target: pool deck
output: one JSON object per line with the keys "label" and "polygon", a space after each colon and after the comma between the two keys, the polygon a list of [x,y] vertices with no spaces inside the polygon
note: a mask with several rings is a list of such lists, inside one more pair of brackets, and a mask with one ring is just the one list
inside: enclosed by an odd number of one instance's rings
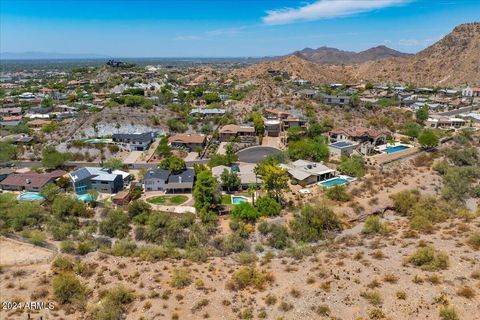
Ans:
{"label": "pool deck", "polygon": [[377,165],[383,165],[399,160],[412,156],[422,151],[420,150],[422,149],[413,146],[408,149],[388,154],[387,153],[383,153],[375,155],[369,157],[372,162],[372,164]]}

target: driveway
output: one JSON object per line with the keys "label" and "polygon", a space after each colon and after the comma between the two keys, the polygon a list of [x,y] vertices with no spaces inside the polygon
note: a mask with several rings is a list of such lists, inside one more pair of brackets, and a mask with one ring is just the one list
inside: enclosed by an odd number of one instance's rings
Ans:
{"label": "driveway", "polygon": [[237,153],[240,162],[253,163],[258,163],[265,159],[267,156],[276,154],[280,153],[280,150],[272,147],[256,146],[257,147],[252,147],[241,150]]}

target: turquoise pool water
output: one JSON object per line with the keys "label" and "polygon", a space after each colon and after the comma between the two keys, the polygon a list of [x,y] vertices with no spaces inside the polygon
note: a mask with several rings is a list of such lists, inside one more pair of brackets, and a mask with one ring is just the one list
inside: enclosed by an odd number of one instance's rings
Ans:
{"label": "turquoise pool water", "polygon": [[334,179],[322,182],[320,182],[321,184],[322,185],[326,187],[331,187],[337,185],[342,185],[349,182],[349,180],[342,178],[336,177],[338,178],[334,178]]}
{"label": "turquoise pool water", "polygon": [[391,147],[387,147],[385,150],[385,152],[389,154],[405,150],[410,148],[410,147],[402,145],[398,145],[398,146]]}
{"label": "turquoise pool water", "polygon": [[246,197],[236,196],[232,196],[232,204],[236,204],[248,202],[248,199],[244,198]]}
{"label": "turquoise pool water", "polygon": [[45,198],[41,195],[38,193],[32,192],[28,192],[30,193],[24,193],[18,196],[17,198],[18,200],[33,201],[43,201]]}
{"label": "turquoise pool water", "polygon": [[88,139],[83,141],[86,143],[93,143],[91,144],[100,143],[107,143],[111,141],[108,139]]}
{"label": "turquoise pool water", "polygon": [[96,200],[91,196],[88,194],[83,194],[81,195],[77,195],[77,198],[82,201],[87,202],[92,202]]}

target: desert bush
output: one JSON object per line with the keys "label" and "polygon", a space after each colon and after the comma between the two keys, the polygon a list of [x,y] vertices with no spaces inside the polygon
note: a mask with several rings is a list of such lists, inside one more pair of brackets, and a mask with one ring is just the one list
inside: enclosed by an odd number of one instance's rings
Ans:
{"label": "desert bush", "polygon": [[470,287],[466,286],[463,287],[458,289],[457,291],[457,295],[465,298],[470,299],[474,297],[476,295],[475,290]]}
{"label": "desert bush", "polygon": [[251,252],[242,252],[238,254],[237,259],[238,262],[243,265],[246,265],[254,263],[257,259],[257,255]]}
{"label": "desert bush", "polygon": [[467,242],[470,246],[476,250],[479,250],[480,248],[480,232],[476,231],[471,234],[468,239]]}
{"label": "desert bush", "polygon": [[192,277],[189,270],[184,268],[177,268],[172,271],[171,282],[172,287],[177,288],[184,288],[191,284],[192,282]]}
{"label": "desert bush", "polygon": [[441,308],[439,312],[439,317],[440,315],[441,320],[458,320],[460,319],[459,316],[458,316],[455,308],[451,306],[448,306]]}
{"label": "desert bush", "polygon": [[292,230],[292,235],[296,240],[304,242],[311,242],[323,239],[326,237],[325,233],[328,232],[337,231],[341,229],[340,221],[336,214],[329,208],[322,204],[318,204],[313,206],[309,205],[304,206],[302,210],[294,215],[294,219],[291,221],[290,226]]}
{"label": "desert bush", "polygon": [[52,284],[54,297],[61,304],[70,304],[78,306],[83,306],[85,302],[86,296],[86,288],[82,284],[78,278],[72,273],[66,272],[62,272],[53,278]]}
{"label": "desert bush", "polygon": [[117,286],[101,294],[103,297],[99,305],[93,309],[92,314],[95,319],[102,320],[120,320],[125,313],[127,306],[132,303],[135,298],[134,292],[122,286]]}
{"label": "desert bush", "polygon": [[368,315],[371,320],[378,320],[386,318],[384,313],[381,309],[377,308],[374,308],[368,312]]}
{"label": "desert bush", "polygon": [[135,252],[137,248],[137,246],[135,242],[124,239],[115,242],[110,251],[113,255],[118,256],[123,256],[127,257],[132,256]]}
{"label": "desert bush", "polygon": [[418,249],[409,259],[409,262],[416,266],[418,266],[425,270],[432,271],[442,270],[448,268],[449,262],[448,256],[445,252],[441,252],[437,251],[431,246],[427,246]]}
{"label": "desert bush", "polygon": [[368,292],[363,292],[359,295],[369,301],[372,305],[381,305],[382,303],[382,299],[380,293],[377,291],[372,291]]}
{"label": "desert bush", "polygon": [[385,224],[381,222],[380,218],[377,216],[373,216],[374,215],[367,217],[367,218],[364,225],[362,229],[362,233],[367,234],[371,234],[384,233],[388,230]]}
{"label": "desert bush", "polygon": [[347,193],[345,185],[336,185],[330,188],[326,188],[325,192],[325,196],[329,199],[336,201],[344,202],[348,201],[352,198],[350,194],[348,193]]}
{"label": "desert bush", "polygon": [[273,282],[273,275],[270,273],[262,270],[258,270],[253,267],[243,267],[234,273],[231,278],[227,283],[227,288],[231,290],[242,290],[248,287],[252,287],[259,290],[263,290],[266,285]]}
{"label": "desert bush", "polygon": [[60,255],[56,257],[52,263],[52,269],[53,271],[58,273],[59,272],[73,271],[75,264],[75,262],[71,259],[65,256],[61,255]]}

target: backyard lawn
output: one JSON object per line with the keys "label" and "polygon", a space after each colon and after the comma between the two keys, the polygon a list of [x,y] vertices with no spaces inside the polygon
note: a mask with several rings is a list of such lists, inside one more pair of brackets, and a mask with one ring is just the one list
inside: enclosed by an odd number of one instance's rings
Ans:
{"label": "backyard lawn", "polygon": [[224,193],[221,197],[221,202],[223,205],[227,205],[231,204],[231,195],[225,194]]}
{"label": "backyard lawn", "polygon": [[159,196],[148,198],[146,201],[153,204],[166,205],[179,205],[187,201],[188,197],[184,195],[177,195],[171,196],[168,195],[164,196]]}

